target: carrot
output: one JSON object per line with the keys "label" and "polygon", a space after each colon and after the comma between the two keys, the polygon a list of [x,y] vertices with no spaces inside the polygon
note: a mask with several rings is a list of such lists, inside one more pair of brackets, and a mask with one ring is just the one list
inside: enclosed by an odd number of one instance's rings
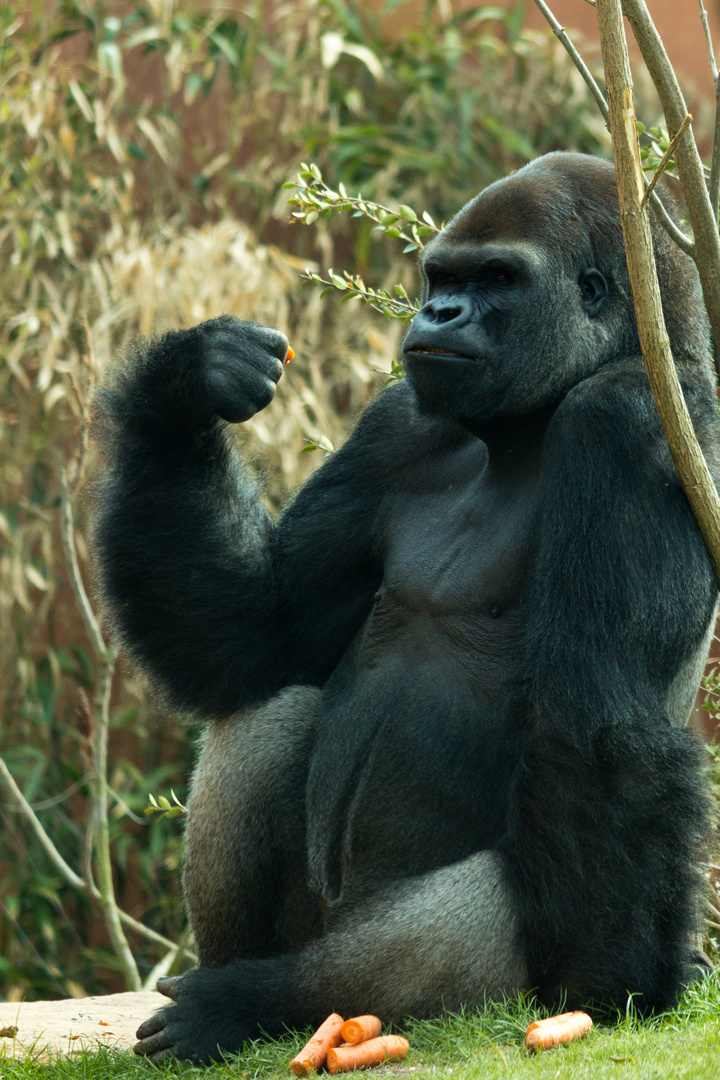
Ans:
{"label": "carrot", "polygon": [[343,1019],[339,1014],[333,1013],[327,1018],[300,1052],[290,1063],[290,1070],[298,1077],[306,1076],[324,1064],[330,1047],[338,1046],[342,1040],[341,1031]]}
{"label": "carrot", "polygon": [[349,1019],[344,1023],[341,1032],[342,1037],[348,1044],[355,1044],[372,1039],[380,1035],[382,1025],[381,1021],[378,1017],[371,1015],[365,1015]]}
{"label": "carrot", "polygon": [[562,1014],[532,1023],[527,1030],[525,1045],[527,1049],[534,1050],[547,1049],[562,1043],[566,1043],[583,1037],[589,1032],[593,1025],[591,1018],[585,1012],[575,1011]]}
{"label": "carrot", "polygon": [[284,363],[289,364],[291,360],[295,358],[295,353],[292,347],[288,347]]}
{"label": "carrot", "polygon": [[394,1035],[387,1035],[374,1038],[353,1045],[341,1046],[329,1050],[327,1056],[327,1070],[332,1074],[356,1069],[365,1066],[371,1066],[379,1064],[386,1060],[397,1060],[405,1057],[409,1049],[409,1042],[404,1038]]}

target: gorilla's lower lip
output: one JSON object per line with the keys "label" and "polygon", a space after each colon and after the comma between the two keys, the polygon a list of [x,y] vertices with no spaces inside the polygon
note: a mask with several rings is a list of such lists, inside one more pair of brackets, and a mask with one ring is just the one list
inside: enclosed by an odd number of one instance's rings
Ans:
{"label": "gorilla's lower lip", "polygon": [[406,356],[446,356],[450,358],[479,362],[480,358],[458,353],[453,351],[427,346],[413,346],[404,351]]}

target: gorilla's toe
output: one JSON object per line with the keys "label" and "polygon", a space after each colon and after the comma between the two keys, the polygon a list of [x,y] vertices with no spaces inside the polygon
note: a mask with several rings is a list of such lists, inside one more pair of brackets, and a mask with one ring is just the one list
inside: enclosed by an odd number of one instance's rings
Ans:
{"label": "gorilla's toe", "polygon": [[180,977],[159,979],[157,985],[158,990],[175,1001],[161,1009],[141,1025],[137,1032],[138,1041],[134,1052],[157,1062],[170,1057],[189,1060],[200,1065],[223,1060],[226,1055],[239,1052],[247,1039],[259,1035],[261,1030],[278,1034],[282,1027],[282,1009],[278,1007],[277,998],[283,996],[281,989],[287,961],[278,958],[270,961],[239,962],[220,969],[199,968]]}

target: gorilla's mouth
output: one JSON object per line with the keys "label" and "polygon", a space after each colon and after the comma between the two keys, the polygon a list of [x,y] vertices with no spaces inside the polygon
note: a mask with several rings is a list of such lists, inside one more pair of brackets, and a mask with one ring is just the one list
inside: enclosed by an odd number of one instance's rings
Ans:
{"label": "gorilla's mouth", "polygon": [[428,345],[418,344],[405,349],[406,356],[412,355],[429,356],[447,356],[453,358],[478,362],[479,358],[449,350]]}

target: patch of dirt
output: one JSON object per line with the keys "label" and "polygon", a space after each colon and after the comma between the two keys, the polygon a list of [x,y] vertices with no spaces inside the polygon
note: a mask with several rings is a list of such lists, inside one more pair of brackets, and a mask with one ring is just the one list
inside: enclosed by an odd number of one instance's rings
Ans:
{"label": "patch of dirt", "polygon": [[[136,1041],[135,1033],[139,1025],[161,1006],[168,1004],[168,999],[156,991],[119,993],[110,995],[42,1002],[0,1003],[0,1056],[24,1058],[29,1055],[41,1061],[79,1054],[85,1049],[92,1050],[102,1045],[124,1050],[132,1048]],[[17,1028],[17,1034],[12,1035],[12,1028]]]}

